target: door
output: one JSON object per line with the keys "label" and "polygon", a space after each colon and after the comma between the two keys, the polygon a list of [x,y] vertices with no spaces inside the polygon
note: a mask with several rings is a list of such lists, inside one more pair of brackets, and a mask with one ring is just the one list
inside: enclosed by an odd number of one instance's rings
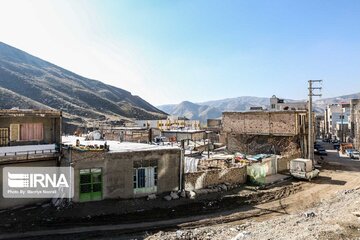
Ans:
{"label": "door", "polygon": [[9,129],[7,128],[0,128],[0,146],[8,146],[9,144]]}
{"label": "door", "polygon": [[102,198],[102,169],[100,168],[93,168],[91,169],[81,169],[80,172],[80,202],[101,200]]}

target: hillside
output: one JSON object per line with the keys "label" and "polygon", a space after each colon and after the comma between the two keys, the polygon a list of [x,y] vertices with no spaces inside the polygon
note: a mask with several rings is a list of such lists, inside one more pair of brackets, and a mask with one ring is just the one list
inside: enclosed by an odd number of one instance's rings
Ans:
{"label": "hillside", "polygon": [[[193,103],[186,101],[185,101],[181,103],[172,107],[166,108],[166,105],[165,107],[166,111],[168,111],[173,115],[178,116],[185,117],[192,120],[199,120],[206,123],[206,119],[211,118],[217,118],[221,116],[221,112],[219,109],[205,105],[201,105]],[[164,108],[163,111],[165,111]]]}
{"label": "hillside", "polygon": [[125,90],[105,84],[99,81],[89,79],[81,76],[43,60],[29,54],[25,52],[0,42],[0,108],[10,108],[14,107],[25,108],[43,108],[47,107],[62,110],[67,122],[74,124],[81,125],[83,122],[96,120],[107,121],[118,121],[122,119],[146,119],[165,118],[166,114],[150,104],[138,96],[134,96],[129,92]]}

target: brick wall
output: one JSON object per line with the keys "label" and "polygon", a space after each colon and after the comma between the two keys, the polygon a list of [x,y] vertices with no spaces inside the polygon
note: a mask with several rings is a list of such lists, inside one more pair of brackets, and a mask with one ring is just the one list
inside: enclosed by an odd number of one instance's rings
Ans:
{"label": "brick wall", "polygon": [[223,130],[225,133],[236,134],[254,134],[269,135],[292,136],[298,134],[299,128],[298,130],[297,120],[299,113],[292,111],[287,111],[285,112],[227,112],[223,113]]}

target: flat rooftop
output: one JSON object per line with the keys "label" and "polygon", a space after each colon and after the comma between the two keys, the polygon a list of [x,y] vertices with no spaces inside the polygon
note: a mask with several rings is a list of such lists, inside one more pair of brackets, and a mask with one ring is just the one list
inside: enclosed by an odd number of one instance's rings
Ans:
{"label": "flat rooftop", "polygon": [[175,129],[171,130],[162,130],[162,132],[167,133],[191,133],[189,134],[196,133],[202,133],[206,131],[204,130],[195,130],[191,129],[185,130],[178,129]]}
{"label": "flat rooftop", "polygon": [[64,145],[71,146],[75,146],[76,144],[76,140],[79,139],[80,141],[80,145],[84,146],[99,145],[97,146],[104,145],[106,141],[106,143],[109,147],[109,153],[122,152],[132,152],[149,151],[166,150],[177,149],[181,149],[177,146],[165,145],[154,145],[139,143],[128,142],[112,141],[96,140],[86,141],[84,137],[68,136],[63,136],[62,138],[62,142]]}
{"label": "flat rooftop", "polygon": [[55,116],[59,117],[62,115],[61,111],[44,109],[35,109],[37,110],[31,109],[0,109],[0,116],[12,116],[16,117],[29,116],[42,116],[40,117],[49,116]]}

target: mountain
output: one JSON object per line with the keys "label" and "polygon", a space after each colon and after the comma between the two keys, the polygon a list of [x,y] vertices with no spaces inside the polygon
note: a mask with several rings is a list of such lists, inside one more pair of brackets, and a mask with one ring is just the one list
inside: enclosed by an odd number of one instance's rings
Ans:
{"label": "mountain", "polygon": [[314,102],[314,105],[319,108],[324,109],[325,109],[327,105],[341,103],[349,103],[351,99],[360,99],[360,93],[355,93],[353,94],[345,95],[332,98],[329,98],[319,99]]}
{"label": "mountain", "polygon": [[206,105],[220,109],[222,111],[245,111],[250,109],[250,107],[258,107],[260,106],[264,108],[268,108],[269,106],[269,98],[261,97],[244,96],[240,97],[234,98],[229,98],[220,100],[210,101],[199,103],[201,105]]}
{"label": "mountain", "polygon": [[[186,116],[190,119],[199,120],[206,123],[206,119],[213,118],[221,118],[222,112],[231,111],[246,111],[250,109],[250,107],[256,107],[260,106],[265,109],[270,107],[270,98],[259,97],[243,96],[244,97],[230,98],[219,100],[210,101],[199,103],[194,103],[187,101],[183,102],[179,104],[170,104],[166,105],[158,106],[158,108],[167,113],[171,115]],[[360,93],[356,93],[332,98],[320,99],[313,101],[314,111],[321,113],[323,112],[327,105],[331,104],[342,103],[346,103],[350,102],[350,99],[360,99]],[[300,100],[285,99],[286,102],[291,102],[298,101]],[[305,101],[304,99],[299,101]],[[208,111],[209,108],[212,111]]]}
{"label": "mountain", "polygon": [[151,119],[166,118],[166,114],[162,111],[153,106],[138,96],[134,96],[128,91],[102,83],[102,82],[86,78],[29,54],[25,52],[0,42],[0,108],[13,108],[13,107],[38,109],[39,108],[49,108],[62,110],[66,121],[70,124],[80,125],[88,121],[114,121],[134,119]]}
{"label": "mountain", "polygon": [[211,118],[217,118],[222,115],[220,114],[222,113],[219,109],[209,106],[196,104],[188,101],[184,101],[177,105],[168,105],[164,106],[163,111],[167,111],[173,115],[184,117],[185,117],[192,120],[199,120],[206,123],[206,119]]}
{"label": "mountain", "polygon": [[194,103],[187,101],[182,102],[179,104],[171,104],[158,106],[158,108],[167,113],[171,115],[184,116],[188,118],[188,119],[199,120],[204,123],[206,122],[206,119],[213,118],[220,118],[223,111],[244,111],[249,109],[254,106],[260,106],[264,108],[268,108],[269,102],[269,98],[242,96],[244,97],[230,98],[199,103]]}

